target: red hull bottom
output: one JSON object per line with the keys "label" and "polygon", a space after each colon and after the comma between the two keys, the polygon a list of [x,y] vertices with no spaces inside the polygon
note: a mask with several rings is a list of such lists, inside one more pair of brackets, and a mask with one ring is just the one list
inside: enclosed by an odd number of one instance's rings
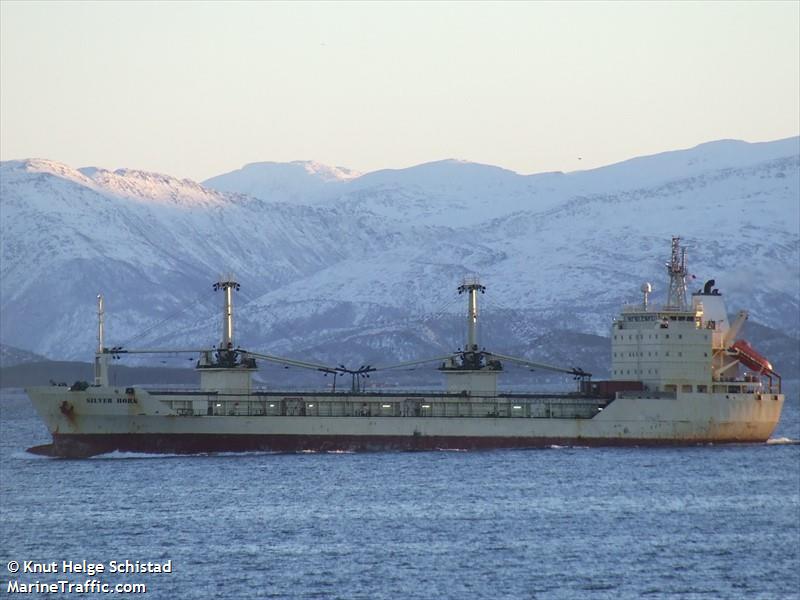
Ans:
{"label": "red hull bottom", "polygon": [[710,443],[719,444],[745,442],[741,439],[719,440],[685,439],[581,438],[491,437],[383,436],[333,436],[178,434],[174,435],[156,434],[55,434],[52,444],[32,447],[28,451],[36,454],[66,458],[83,458],[116,451],[161,454],[203,454],[225,452],[334,452],[338,451],[355,452],[448,450],[467,450],[545,448],[554,446],[593,447],[645,446],[686,446]]}

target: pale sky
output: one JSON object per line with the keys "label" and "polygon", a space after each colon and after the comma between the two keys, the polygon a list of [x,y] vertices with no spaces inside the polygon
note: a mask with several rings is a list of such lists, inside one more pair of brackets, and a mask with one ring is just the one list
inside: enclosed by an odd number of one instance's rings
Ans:
{"label": "pale sky", "polygon": [[725,138],[764,141],[797,135],[800,131],[800,2],[688,2],[444,3],[322,2],[318,3],[196,2],[2,2],[0,6],[0,156],[3,160],[34,157],[56,159],[74,167],[137,168],[200,180],[258,161],[314,160],[367,172],[453,158],[498,165],[523,173],[591,168],[633,157]]}

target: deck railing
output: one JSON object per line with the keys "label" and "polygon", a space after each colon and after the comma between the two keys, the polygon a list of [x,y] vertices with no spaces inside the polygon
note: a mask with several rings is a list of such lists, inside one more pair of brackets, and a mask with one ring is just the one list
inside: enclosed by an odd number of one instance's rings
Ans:
{"label": "deck railing", "polygon": [[493,400],[463,398],[412,397],[401,399],[374,399],[352,396],[339,399],[316,399],[310,396],[294,397],[288,395],[281,397],[262,396],[246,400],[228,396],[222,397],[209,396],[206,400],[173,398],[165,400],[178,416],[308,417],[431,417],[482,418],[545,418],[590,419],[597,415],[607,404],[607,400],[564,396],[535,398],[505,397]]}

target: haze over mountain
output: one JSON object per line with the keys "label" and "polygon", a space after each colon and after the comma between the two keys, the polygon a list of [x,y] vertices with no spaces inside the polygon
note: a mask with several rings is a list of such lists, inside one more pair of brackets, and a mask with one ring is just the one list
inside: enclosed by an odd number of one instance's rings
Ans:
{"label": "haze over mountain", "polygon": [[[482,299],[482,345],[500,351],[597,370],[607,368],[605,337],[621,303],[638,301],[641,282],[652,281],[656,302],[664,296],[670,236],[679,234],[687,245],[694,289],[711,277],[727,298],[730,312],[746,307],[755,322],[794,344],[800,336],[800,137],[755,144],[727,139],[583,172],[522,175],[497,167],[453,160],[363,174],[310,162],[256,163],[201,183],[133,170],[77,169],[45,159],[6,161],[0,166],[2,343],[57,359],[90,359],[95,345],[95,294],[106,294],[108,346],[194,348],[219,342],[221,296],[210,287],[224,273],[232,272],[243,286],[235,301],[236,341],[244,347],[334,364],[384,363],[453,351],[463,344],[464,299],[455,292],[462,277],[477,273],[488,288]],[[770,356],[779,370],[783,358]]]}

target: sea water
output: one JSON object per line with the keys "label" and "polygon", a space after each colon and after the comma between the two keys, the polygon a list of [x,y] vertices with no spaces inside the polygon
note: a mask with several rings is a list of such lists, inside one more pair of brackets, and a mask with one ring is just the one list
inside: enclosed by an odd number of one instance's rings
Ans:
{"label": "sea water", "polygon": [[[5,391],[0,398],[0,584],[4,595],[10,585],[67,582],[77,585],[146,585],[146,594],[118,593],[115,598],[426,598],[600,599],[605,598],[797,598],[800,587],[800,441],[800,413],[797,393],[788,396],[783,416],[770,444],[668,448],[562,448],[468,452],[277,454],[155,456],[117,453],[85,460],[60,460],[29,455],[24,449],[50,440],[23,393]],[[92,576],[66,568],[83,562],[104,567]],[[24,567],[54,563],[57,572],[24,573]],[[28,597],[75,597],[79,593],[43,593],[41,587]],[[147,565],[170,565],[170,572],[147,573]],[[134,572],[111,572],[111,563],[136,567]],[[82,597],[102,597],[87,586]]]}

